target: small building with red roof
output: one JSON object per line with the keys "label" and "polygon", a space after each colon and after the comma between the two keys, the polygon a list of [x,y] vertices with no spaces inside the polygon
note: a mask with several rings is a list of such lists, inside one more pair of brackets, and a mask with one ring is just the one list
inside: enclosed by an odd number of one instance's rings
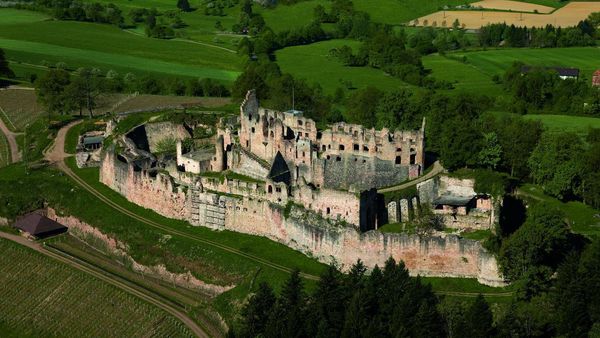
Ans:
{"label": "small building with red roof", "polygon": [[592,86],[596,86],[600,87],[600,69],[595,71],[592,77]]}

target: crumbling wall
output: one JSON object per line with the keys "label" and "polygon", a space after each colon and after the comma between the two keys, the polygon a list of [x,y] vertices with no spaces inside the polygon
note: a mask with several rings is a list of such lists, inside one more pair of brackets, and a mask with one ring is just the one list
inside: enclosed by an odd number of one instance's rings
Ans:
{"label": "crumbling wall", "polygon": [[321,183],[323,187],[335,189],[343,189],[347,190],[352,188],[356,191],[365,190],[374,187],[383,187],[393,185],[408,179],[408,167],[395,165],[394,162],[382,160],[375,157],[369,157],[340,154],[314,160],[314,167],[322,167],[322,169],[315,170],[315,182]]}
{"label": "crumbling wall", "polygon": [[178,219],[189,220],[189,210],[186,206],[186,195],[184,191],[176,187],[171,176],[159,172],[156,177],[152,177],[145,171],[135,171],[132,166],[117,159],[114,153],[108,152],[104,156],[100,168],[100,181],[123,195],[130,201],[143,207],[151,209],[160,214],[167,217]]}
{"label": "crumbling wall", "polygon": [[179,124],[175,124],[171,122],[156,122],[154,123],[149,123],[145,124],[146,136],[147,136],[150,152],[154,153],[158,151],[157,150],[159,143],[168,139],[173,139],[177,141],[180,141],[185,139],[191,137],[190,133],[185,129],[183,125]]}
{"label": "crumbling wall", "polygon": [[263,201],[244,199],[232,201],[226,208],[225,229],[267,237],[312,256],[325,263],[337,262],[346,270],[360,258],[369,267],[382,266],[389,257],[404,261],[412,275],[453,277],[476,278],[483,284],[498,286],[505,283],[499,275],[498,268],[495,258],[483,248],[479,242],[465,239],[452,235],[441,237],[422,237],[415,235],[385,233],[370,231],[362,234],[350,227],[334,227],[303,209],[293,209],[289,217],[285,218],[282,210]]}

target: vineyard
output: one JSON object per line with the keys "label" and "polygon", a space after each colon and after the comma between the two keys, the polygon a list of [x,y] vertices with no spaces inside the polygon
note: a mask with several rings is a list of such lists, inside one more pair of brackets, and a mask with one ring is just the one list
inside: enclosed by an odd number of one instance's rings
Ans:
{"label": "vineyard", "polygon": [[37,103],[35,91],[23,89],[8,89],[0,91],[0,116],[6,123],[7,127],[13,131],[20,131],[24,130],[26,126],[32,123],[43,114],[43,107]]}
{"label": "vineyard", "polygon": [[188,337],[192,336],[185,325],[166,313],[112,286],[24,247],[0,238],[0,271],[0,327],[16,332],[21,336],[113,337],[117,336],[130,337]]}
{"label": "vineyard", "polygon": [[6,166],[6,165],[10,164],[10,152],[8,144],[6,138],[4,134],[0,133],[0,167]]}

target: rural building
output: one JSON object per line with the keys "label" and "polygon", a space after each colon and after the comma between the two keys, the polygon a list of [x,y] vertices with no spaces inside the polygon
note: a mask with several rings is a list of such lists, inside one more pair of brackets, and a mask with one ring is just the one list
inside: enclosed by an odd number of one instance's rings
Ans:
{"label": "rural building", "polygon": [[83,137],[82,144],[85,149],[89,151],[92,151],[101,148],[103,143],[104,137],[100,136],[85,136],[87,137]]}
{"label": "rural building", "polygon": [[19,219],[15,222],[14,227],[28,234],[37,238],[44,238],[66,232],[69,229],[65,226],[36,212],[33,212],[26,215]]}
{"label": "rural building", "polygon": [[600,69],[594,72],[592,79],[592,85],[595,86],[600,87]]}
{"label": "rural building", "polygon": [[540,67],[524,66],[520,68],[522,74],[526,74],[539,69],[547,70],[552,70],[557,72],[559,77],[564,80],[567,79],[579,79],[579,69],[575,68],[552,67]]}

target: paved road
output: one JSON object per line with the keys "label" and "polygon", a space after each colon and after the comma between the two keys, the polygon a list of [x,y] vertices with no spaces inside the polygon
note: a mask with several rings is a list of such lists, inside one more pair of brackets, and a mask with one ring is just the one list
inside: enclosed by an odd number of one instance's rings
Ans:
{"label": "paved road", "polygon": [[382,193],[400,190],[404,189],[422,182],[427,180],[439,174],[445,170],[437,160],[433,165],[432,170],[428,173],[416,179],[394,186],[382,189],[378,189],[378,192],[382,192]]}
{"label": "paved road", "polygon": [[104,273],[100,270],[90,265],[85,265],[69,257],[58,254],[47,249],[43,246],[36,242],[30,241],[23,237],[11,234],[0,232],[0,237],[7,239],[27,247],[47,256],[70,266],[85,273],[112,285],[162,309],[174,316],[184,323],[197,337],[211,337],[190,318],[185,313],[155,297],[151,294],[134,287]]}
{"label": "paved road", "polygon": [[[10,131],[2,119],[0,117],[0,131],[5,135],[8,142],[11,154],[12,163],[15,163],[21,161],[21,153],[18,148],[18,145],[16,139],[17,134]],[[4,111],[0,111],[0,114],[4,114]]]}

